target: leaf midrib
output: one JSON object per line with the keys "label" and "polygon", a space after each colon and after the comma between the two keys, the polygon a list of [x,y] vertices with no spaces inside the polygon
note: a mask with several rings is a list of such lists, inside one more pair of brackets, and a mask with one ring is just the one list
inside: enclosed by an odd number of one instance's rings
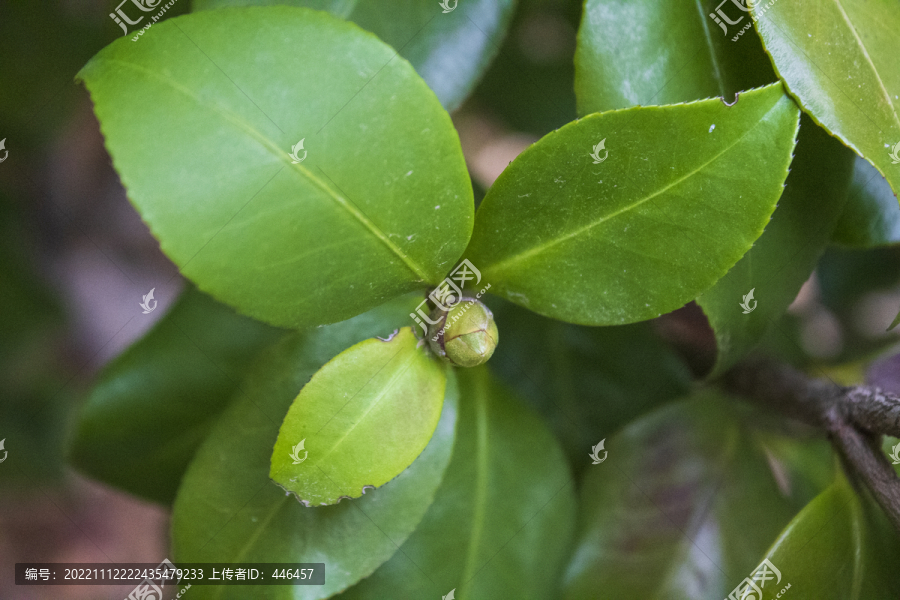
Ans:
{"label": "leaf midrib", "polygon": [[[721,451],[715,464],[719,479],[718,484],[712,487],[713,492],[708,499],[705,507],[700,508],[691,514],[695,521],[696,527],[691,533],[696,535],[707,521],[721,515],[711,515],[715,508],[716,497],[729,471],[728,467],[736,458],[735,454],[740,436],[740,431],[733,423],[729,423],[729,430]],[[689,556],[691,546],[696,547],[705,557],[709,558],[699,547],[686,530],[692,525],[689,521],[683,529],[679,528],[683,534],[677,549],[673,551],[667,571],[651,598],[663,600],[668,597],[661,594],[670,590],[678,570],[683,567]],[[717,566],[721,572],[722,568]]]}
{"label": "leaf midrib", "polygon": [[[398,371],[393,374],[388,382],[383,386],[378,394],[369,405],[352,426],[348,428],[318,460],[312,466],[317,466],[323,463],[344,441],[353,431],[380,403],[389,390],[393,389],[397,383],[406,373],[411,367],[413,362],[417,357],[417,351],[413,347],[406,361],[397,367]],[[396,354],[387,361],[390,362],[405,349],[401,348]],[[371,380],[363,386],[363,390],[371,381]]]}
{"label": "leaf midrib", "polygon": [[886,88],[879,72],[872,60],[864,43],[859,36],[856,29],[839,0],[834,0],[835,4],[840,11],[841,15],[857,42],[866,60],[875,76],[891,110],[895,121],[900,129],[900,121],[896,109]]}
{"label": "leaf midrib", "polygon": [[488,423],[484,374],[483,370],[478,378],[478,392],[474,394],[476,427],[476,433],[475,464],[476,468],[475,479],[475,491],[473,495],[473,516],[466,559],[461,579],[464,582],[460,590],[460,598],[468,598],[471,585],[471,580],[475,575],[475,561],[482,538],[486,519],[488,460]]}
{"label": "leaf midrib", "polygon": [[766,121],[769,116],[781,103],[783,98],[779,98],[753,126],[749,128],[738,138],[706,162],[683,176],[641,199],[610,214],[605,215],[594,221],[569,233],[550,240],[521,253],[508,258],[485,268],[485,271],[494,274],[520,261],[545,251],[550,248],[562,243],[622,214],[640,206],[688,179],[696,175],[738,144],[761,124]]}
{"label": "leaf midrib", "polygon": [[[247,540],[237,554],[233,557],[232,562],[237,563],[241,562],[244,557],[257,542],[269,523],[280,510],[286,506],[289,497],[280,497],[268,514],[257,526],[255,531]],[[216,588],[214,598],[220,598],[228,586],[221,585]]]}
{"label": "leaf midrib", "polygon": [[711,37],[708,25],[708,20],[701,5],[700,0],[695,0],[695,5],[700,19],[705,41],[708,48],[714,72],[714,77],[718,85],[722,97],[724,98],[726,93],[723,79]]}
{"label": "leaf midrib", "polygon": [[398,248],[381,229],[351,202],[344,198],[305,167],[288,160],[289,156],[270,139],[240,117],[212,102],[206,103],[188,88],[143,66],[119,59],[109,58],[95,59],[95,60],[117,64],[145,74],[150,77],[191,99],[200,107],[208,109],[256,140],[267,149],[279,160],[307,179],[321,190],[341,208],[367,229],[422,281],[428,281],[429,277],[423,268]]}

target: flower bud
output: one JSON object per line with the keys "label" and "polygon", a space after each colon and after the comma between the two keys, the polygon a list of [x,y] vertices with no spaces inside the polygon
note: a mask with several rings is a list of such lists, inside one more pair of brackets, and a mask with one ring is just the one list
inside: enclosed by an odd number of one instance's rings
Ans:
{"label": "flower bud", "polygon": [[491,310],[476,298],[464,297],[446,312],[437,307],[431,317],[438,322],[430,326],[428,334],[428,343],[433,352],[443,360],[460,367],[473,367],[484,363],[492,356],[498,342],[498,331]]}

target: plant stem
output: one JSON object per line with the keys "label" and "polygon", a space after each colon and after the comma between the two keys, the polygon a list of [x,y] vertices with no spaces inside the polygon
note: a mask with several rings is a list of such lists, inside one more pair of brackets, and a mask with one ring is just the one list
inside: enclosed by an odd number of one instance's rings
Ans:
{"label": "plant stem", "polygon": [[843,387],[827,381],[811,379],[789,366],[771,361],[755,360],[740,364],[723,376],[722,381],[726,390],[825,430],[855,477],[864,482],[900,534],[900,480],[879,446],[880,436],[885,434],[900,437],[900,397],[875,387],[859,386]]}

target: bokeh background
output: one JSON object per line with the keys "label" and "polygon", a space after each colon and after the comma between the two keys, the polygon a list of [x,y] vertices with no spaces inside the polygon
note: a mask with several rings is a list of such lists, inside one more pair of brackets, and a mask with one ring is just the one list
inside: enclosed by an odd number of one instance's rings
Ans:
{"label": "bokeh background", "polygon": [[[14,562],[158,562],[168,554],[168,510],[89,479],[66,465],[65,448],[71,424],[92,381],[102,366],[150,329],[174,301],[184,283],[128,201],[106,151],[87,93],[73,78],[91,56],[122,33],[108,16],[115,4],[99,0],[0,1],[0,137],[9,153],[0,168],[0,435],[9,454],[0,467],[0,599],[96,599],[125,597],[132,587],[15,587],[12,578]],[[572,65],[581,2],[566,0],[522,0],[506,41],[472,97],[454,114],[478,200],[508,163],[530,143],[576,117]],[[766,346],[795,364],[821,364],[837,380],[857,380],[866,358],[900,340],[884,331],[900,307],[900,247],[855,252],[837,247],[829,250]],[[692,304],[654,322],[656,333],[675,344],[696,375],[709,368],[715,347],[704,318]],[[158,307],[144,315],[139,303],[152,288]],[[166,17],[188,12],[191,0],[179,0]]]}

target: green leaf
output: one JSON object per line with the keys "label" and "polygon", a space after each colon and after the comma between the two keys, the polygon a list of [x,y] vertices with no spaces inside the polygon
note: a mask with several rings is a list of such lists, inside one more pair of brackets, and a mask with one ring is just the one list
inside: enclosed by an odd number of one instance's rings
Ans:
{"label": "green leaf", "polygon": [[546,318],[495,297],[488,297],[488,302],[498,322],[514,324],[503,329],[503,339],[489,362],[492,370],[541,413],[564,447],[575,470],[580,471],[591,464],[584,462],[584,451],[643,413],[690,391],[691,375],[683,360],[665,343],[654,334],[650,322],[610,327],[582,327]]}
{"label": "green leaf", "polygon": [[439,282],[459,257],[471,232],[473,205],[471,187],[458,140],[449,117],[423,81],[395,51],[358,27],[317,11],[288,7],[225,8],[171,19],[153,26],[136,42],[122,38],[103,50],[78,74],[90,92],[109,151],[130,197],[170,258],[205,291],[249,315],[277,325],[297,327],[342,321],[398,295]]}
{"label": "green leaf", "polygon": [[591,115],[551,133],[522,153],[498,178],[479,207],[474,234],[466,254],[493,286],[491,291],[545,316],[585,325],[621,324],[650,319],[680,307],[716,282],[752,246],[771,216],[786,177],[799,119],[799,110],[779,84],[743,93],[732,108],[715,99],[683,105],[636,108]]}
{"label": "green leaf", "polygon": [[411,328],[402,329],[389,340],[368,339],[342,352],[318,371],[299,393],[285,417],[272,453],[270,477],[307,506],[334,504],[345,498],[355,498],[364,494],[366,487],[376,488],[391,480],[409,466],[426,446],[440,418],[446,383],[445,370],[427,348],[420,344]]}
{"label": "green leaf", "polygon": [[900,325],[900,314],[898,314],[896,318],[894,320],[889,326],[887,330],[888,331],[890,331],[894,329],[899,323]]}
{"label": "green leaf", "polygon": [[803,110],[832,134],[869,161],[885,176],[895,193],[900,193],[900,158],[893,160],[900,152],[900,63],[897,59],[897,33],[900,29],[900,4],[892,0],[836,0],[812,5],[799,2],[753,2],[751,10],[756,18],[756,28],[779,76]]}
{"label": "green leaf", "polygon": [[455,6],[450,13],[444,13],[438,0],[394,0],[389,6],[377,0],[193,0],[193,10],[200,10],[230,6],[258,6],[285,5],[314,8],[328,11],[335,15],[348,20],[373,33],[396,49],[403,58],[407,59],[435,93],[447,110],[455,110],[468,95],[489,64],[508,28],[515,4],[514,0],[449,0],[449,6]]}
{"label": "green leaf", "polygon": [[834,235],[833,241],[839,244],[852,247],[867,248],[900,243],[900,207],[896,196],[883,176],[866,160],[856,157],[848,202]]}
{"label": "green leaf", "polygon": [[239,315],[190,286],[185,290],[172,308],[150,332],[115,359],[104,369],[82,409],[70,447],[70,461],[84,473],[137,495],[167,504],[173,501],[182,476],[196,451],[238,387],[249,365],[263,349],[277,340],[284,332]]}
{"label": "green leaf", "polygon": [[[299,390],[323,364],[348,344],[377,335],[387,336],[399,324],[407,321],[411,303],[367,313],[349,321],[304,334],[291,335],[261,359],[242,387],[243,391],[229,407],[199,451],[186,474],[174,506],[172,529],[174,561],[292,562],[325,562],[328,567],[325,586],[255,586],[249,597],[262,600],[314,600],[331,596],[366,576],[394,554],[421,519],[432,502],[451,456],[456,425],[457,394],[454,377],[449,379],[441,419],[426,450],[397,478],[363,497],[327,507],[307,508],[268,479],[271,451],[282,420]],[[198,599],[241,600],[248,598],[247,588],[240,586],[201,586],[191,591]]]}
{"label": "green leaf", "polygon": [[[781,597],[814,598],[818,600],[866,600],[878,598],[895,598],[900,592],[900,571],[896,568],[900,557],[900,541],[886,519],[872,503],[860,499],[842,475],[836,483],[818,496],[791,521],[764,556],[781,574],[781,580],[768,581],[762,589],[762,600],[773,600],[789,584],[791,588]],[[732,587],[751,574],[749,572],[730,580]]]}
{"label": "green leaf", "polygon": [[745,30],[735,42],[731,39],[751,22],[747,14],[728,4],[723,10],[733,13],[730,18],[739,22],[723,35],[723,31],[709,15],[714,7],[701,6],[699,2],[674,2],[667,0],[632,1],[628,0],[586,0],[579,32],[575,61],[576,75],[575,86],[580,115],[639,105],[655,105],[672,104],[719,96],[731,101],[738,92],[770,83],[777,80],[763,51],[758,37],[752,29]]}
{"label": "green leaf", "polygon": [[882,442],[882,446],[885,453],[889,458],[898,476],[900,476],[900,438],[895,438],[891,436],[883,436]]}
{"label": "green leaf", "polygon": [[[785,451],[769,452],[771,432],[759,427],[767,418],[713,392],[667,406],[635,422],[606,442],[607,461],[591,466],[581,485],[580,536],[564,580],[564,598],[575,600],[615,598],[721,600],[733,586],[726,586],[749,573],[773,538],[808,499],[802,470],[782,468]],[[828,445],[815,462],[831,462]]]}
{"label": "green leaf", "polygon": [[[803,117],[796,152],[784,192],[771,221],[753,247],[725,276],[696,300],[709,319],[717,340],[717,362],[709,377],[717,376],[732,366],[759,342],[775,321],[783,315],[813,271],[831,236],[847,200],[847,191],[853,168],[853,153],[831,137],[808,118]],[[741,306],[743,296],[752,292],[755,296],[745,304],[751,312]]]}
{"label": "green leaf", "polygon": [[570,538],[574,527],[575,505],[573,482],[557,442],[538,419],[492,379],[485,367],[456,370],[460,385],[460,421],[452,459],[435,500],[416,531],[386,564],[340,597],[347,600],[363,600],[440,598],[453,590],[460,600],[489,600],[504,598],[544,600],[554,596],[562,563],[570,547]]}

